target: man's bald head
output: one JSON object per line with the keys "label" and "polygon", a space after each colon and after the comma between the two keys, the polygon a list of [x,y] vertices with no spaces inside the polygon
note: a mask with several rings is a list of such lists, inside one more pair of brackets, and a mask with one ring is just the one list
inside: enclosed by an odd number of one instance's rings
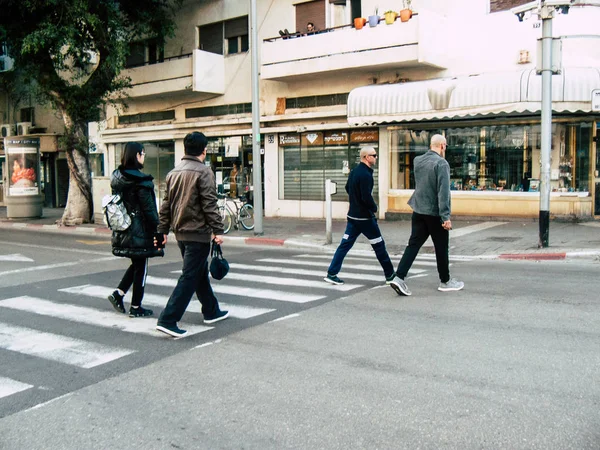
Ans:
{"label": "man's bald head", "polygon": [[367,166],[372,167],[376,164],[377,154],[377,152],[374,147],[370,146],[366,147],[361,148],[360,153],[360,158],[361,162],[365,163]]}
{"label": "man's bald head", "polygon": [[430,143],[430,149],[441,155],[443,157],[445,157],[446,145],[446,138],[439,134],[435,134],[437,135],[432,136]]}

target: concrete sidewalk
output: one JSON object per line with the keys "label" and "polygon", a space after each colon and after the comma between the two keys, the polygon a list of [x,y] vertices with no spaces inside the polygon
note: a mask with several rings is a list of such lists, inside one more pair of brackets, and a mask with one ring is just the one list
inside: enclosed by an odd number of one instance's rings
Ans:
{"label": "concrete sidewalk", "polygon": [[[503,221],[466,220],[454,217],[450,241],[450,252],[453,257],[463,257],[489,259],[554,259],[583,258],[600,261],[600,222],[571,223],[550,222],[549,248],[537,249],[539,235],[539,223],[530,219]],[[342,220],[333,221],[333,244],[327,244],[325,220],[289,218],[263,218],[263,236],[255,236],[254,231],[234,230],[225,236],[226,244],[235,245],[249,245],[278,246],[294,248],[310,248],[325,252],[334,252],[345,229],[346,222]],[[89,224],[73,227],[63,227],[55,223],[62,217],[63,208],[44,208],[42,218],[13,220],[7,218],[6,207],[0,207],[0,229],[5,228],[45,232],[66,233],[76,235],[93,235],[99,238],[108,238],[112,234],[104,224]],[[403,251],[410,235],[410,221],[382,221],[379,224],[390,254],[397,255]],[[358,250],[370,251],[370,245],[362,236],[354,248]],[[424,245],[422,252],[433,253],[431,241]]]}

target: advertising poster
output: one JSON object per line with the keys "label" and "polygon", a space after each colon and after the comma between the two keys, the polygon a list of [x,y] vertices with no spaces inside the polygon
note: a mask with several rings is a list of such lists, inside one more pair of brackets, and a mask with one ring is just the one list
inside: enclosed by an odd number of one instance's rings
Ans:
{"label": "advertising poster", "polygon": [[27,146],[27,143],[23,141],[18,142],[19,146],[11,146],[12,141],[8,141],[6,152],[6,164],[8,175],[7,177],[9,186],[9,195],[14,196],[18,196],[39,195],[39,181],[38,177],[39,171],[39,156],[38,147],[35,142],[31,142],[32,146]]}

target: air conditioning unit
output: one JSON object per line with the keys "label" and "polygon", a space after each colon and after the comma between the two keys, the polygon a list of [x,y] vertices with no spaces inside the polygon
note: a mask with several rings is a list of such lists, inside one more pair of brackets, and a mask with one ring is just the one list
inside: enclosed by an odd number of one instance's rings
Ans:
{"label": "air conditioning unit", "polygon": [[29,134],[29,130],[32,126],[32,122],[19,122],[21,123],[17,123],[17,135],[25,135]]}
{"label": "air conditioning unit", "polygon": [[1,137],[9,137],[14,135],[14,133],[15,129],[13,124],[3,124],[1,125],[0,126],[0,131]]}
{"label": "air conditioning unit", "polygon": [[4,56],[0,56],[0,72],[4,72],[12,70],[13,66],[13,59],[6,55],[2,55]]}

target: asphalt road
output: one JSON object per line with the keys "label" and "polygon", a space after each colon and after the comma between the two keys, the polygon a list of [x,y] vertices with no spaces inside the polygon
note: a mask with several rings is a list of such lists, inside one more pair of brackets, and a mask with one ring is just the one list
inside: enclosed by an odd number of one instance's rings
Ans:
{"label": "asphalt road", "polygon": [[[401,298],[378,280],[360,282],[362,286],[342,293],[307,286],[282,289],[292,294],[321,295],[325,298],[299,303],[255,298],[220,293],[222,300],[234,305],[276,309],[250,319],[230,319],[209,330],[178,341],[136,333],[128,333],[4,308],[1,301],[23,295],[47,296],[52,302],[74,304],[66,289],[115,281],[120,272],[113,266],[86,274],[70,275],[3,288],[0,295],[0,322],[106,344],[119,349],[129,348],[135,352],[87,370],[0,348],[0,376],[30,385],[28,389],[0,398],[0,448],[13,450],[104,449],[284,449],[600,449],[600,309],[598,263],[573,260],[534,262],[498,261],[454,261],[451,271],[467,284],[464,292],[438,293],[434,262],[422,260],[408,282],[414,296]],[[236,263],[268,269],[263,274],[285,276],[279,269],[296,270],[295,280],[320,280],[299,271],[322,271],[328,255],[279,250],[240,248],[226,255]],[[378,274],[375,263],[358,254],[345,265],[346,275]],[[174,279],[180,262],[152,265],[151,276]],[[77,302],[90,308],[112,310],[103,300],[79,294]],[[258,281],[230,279],[228,283],[240,290]],[[151,294],[167,296],[168,288],[154,284]],[[238,267],[239,273],[257,275],[260,271]],[[277,290],[276,286],[262,279],[261,288]],[[197,313],[190,313],[189,322],[200,319]]]}
{"label": "asphalt road", "polygon": [[[172,243],[168,246],[166,258],[151,259],[143,306],[155,310],[155,317],[132,319],[114,312],[106,297],[114,289],[128,264],[128,260],[112,257],[108,239],[19,232],[3,233],[0,256],[0,355],[3,362],[0,372],[0,417],[34,406],[81,388],[138,368],[172,355],[260,324],[299,312],[343,296],[379,285],[384,279],[380,268],[373,256],[349,258],[346,264],[347,284],[333,287],[322,280],[331,256],[279,249],[274,250],[245,247],[225,248],[225,254],[231,265],[231,273],[222,281],[213,281],[213,287],[224,309],[231,310],[232,319],[210,326],[203,325],[199,302],[194,299],[180,324],[190,335],[176,342],[155,330],[156,318],[166,303],[179,275],[181,260],[177,247]],[[414,272],[421,275],[431,268],[432,261],[421,261]]]}

